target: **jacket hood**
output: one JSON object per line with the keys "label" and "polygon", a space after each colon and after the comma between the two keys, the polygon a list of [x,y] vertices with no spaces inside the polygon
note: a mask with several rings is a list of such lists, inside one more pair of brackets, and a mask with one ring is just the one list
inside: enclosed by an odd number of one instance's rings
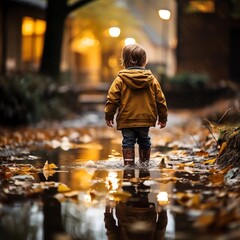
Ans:
{"label": "jacket hood", "polygon": [[154,77],[150,70],[142,69],[124,69],[119,72],[118,75],[126,84],[129,88],[135,90],[140,89],[144,89],[149,87],[153,81]]}

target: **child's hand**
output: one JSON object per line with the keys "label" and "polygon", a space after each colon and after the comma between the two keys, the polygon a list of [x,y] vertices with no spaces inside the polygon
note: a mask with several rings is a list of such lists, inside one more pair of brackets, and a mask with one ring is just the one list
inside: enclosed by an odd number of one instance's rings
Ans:
{"label": "child's hand", "polygon": [[113,120],[106,120],[106,122],[107,126],[112,127],[113,127],[113,123],[114,125]]}
{"label": "child's hand", "polygon": [[166,122],[158,122],[158,125],[160,125],[160,128],[164,128],[166,126]]}

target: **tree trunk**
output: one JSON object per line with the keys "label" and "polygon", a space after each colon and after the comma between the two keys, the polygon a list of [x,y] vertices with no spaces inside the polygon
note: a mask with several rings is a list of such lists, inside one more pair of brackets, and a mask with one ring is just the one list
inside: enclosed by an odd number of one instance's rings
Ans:
{"label": "tree trunk", "polygon": [[64,27],[64,23],[67,12],[67,0],[58,0],[56,4],[56,0],[48,0],[48,4],[46,16],[47,28],[46,27],[44,46],[41,64],[40,69],[40,73],[45,74],[52,77],[59,77],[61,55],[62,43]]}
{"label": "tree trunk", "polygon": [[67,0],[48,0],[48,4],[46,18],[47,26],[45,34],[44,46],[40,69],[40,73],[53,77],[58,77],[60,72],[61,53],[62,47],[62,43],[64,28],[64,23],[67,15],[71,12],[78,8],[83,6],[96,0],[83,0],[77,1],[70,5],[67,5]]}

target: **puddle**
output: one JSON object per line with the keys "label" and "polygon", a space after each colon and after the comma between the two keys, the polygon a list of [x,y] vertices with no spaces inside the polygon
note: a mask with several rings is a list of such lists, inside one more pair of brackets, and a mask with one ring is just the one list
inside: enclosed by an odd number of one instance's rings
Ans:
{"label": "puddle", "polygon": [[[200,172],[186,171],[173,171],[174,159],[168,161],[169,168],[158,168],[163,156],[157,152],[160,148],[153,148],[154,158],[151,159],[149,167],[142,167],[136,162],[137,166],[133,168],[124,168],[120,155],[121,145],[113,143],[109,140],[104,139],[90,143],[86,143],[75,149],[65,150],[61,148],[35,147],[30,148],[30,155],[38,158],[22,160],[22,163],[29,163],[38,168],[43,168],[45,161],[55,164],[58,168],[48,175],[41,173],[34,175],[34,181],[49,183],[60,182],[72,190],[70,191],[58,193],[54,187],[46,189],[45,194],[26,200],[16,200],[0,204],[0,240],[51,239],[55,240],[70,239],[84,240],[127,239],[136,240],[147,239],[235,239],[239,236],[238,228],[233,223],[225,229],[217,228],[213,229],[202,227],[211,219],[211,214],[218,211],[217,206],[214,211],[209,211],[203,216],[209,216],[208,220],[198,220],[204,210],[198,207],[192,208],[187,208],[187,203],[197,206],[201,200],[199,196],[203,197],[222,191],[220,186],[206,186],[203,181],[206,176],[203,168]],[[178,202],[183,201],[184,207]],[[219,201],[223,200],[219,196]],[[200,226],[196,226],[196,221]],[[185,196],[181,196],[184,192]]]}

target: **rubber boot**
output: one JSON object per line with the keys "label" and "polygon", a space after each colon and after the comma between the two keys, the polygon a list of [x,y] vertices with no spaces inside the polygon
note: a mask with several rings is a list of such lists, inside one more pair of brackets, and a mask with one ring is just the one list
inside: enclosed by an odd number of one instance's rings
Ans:
{"label": "rubber boot", "polygon": [[151,149],[150,148],[148,149],[141,149],[140,147],[139,152],[139,161],[141,165],[148,165],[150,158],[150,153]]}
{"label": "rubber boot", "polygon": [[122,151],[123,154],[124,166],[134,166],[135,157],[135,153],[134,148],[123,148]]}

